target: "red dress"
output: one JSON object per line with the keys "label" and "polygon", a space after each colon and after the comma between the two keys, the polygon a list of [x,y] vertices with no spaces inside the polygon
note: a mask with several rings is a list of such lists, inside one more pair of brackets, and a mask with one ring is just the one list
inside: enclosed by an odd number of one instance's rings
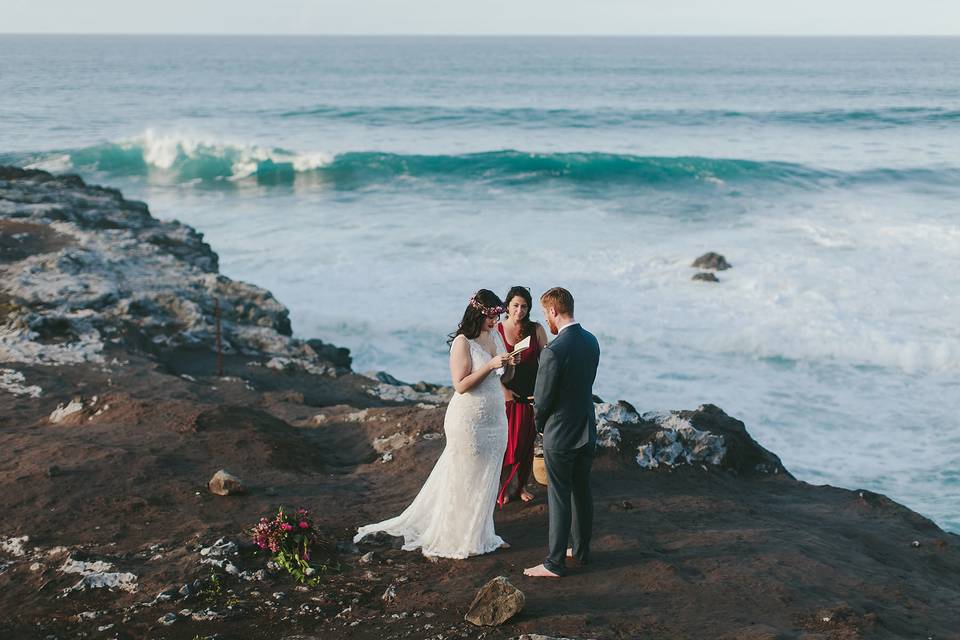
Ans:
{"label": "red dress", "polygon": [[[538,342],[537,331],[533,330],[530,347],[523,351],[516,366],[513,378],[505,386],[522,399],[505,401],[508,423],[508,442],[501,473],[500,489],[497,502],[502,507],[506,498],[518,499],[529,478],[532,467],[536,434],[533,405],[525,399],[533,395],[541,347]],[[496,325],[509,352],[515,347],[508,340],[502,324]]]}

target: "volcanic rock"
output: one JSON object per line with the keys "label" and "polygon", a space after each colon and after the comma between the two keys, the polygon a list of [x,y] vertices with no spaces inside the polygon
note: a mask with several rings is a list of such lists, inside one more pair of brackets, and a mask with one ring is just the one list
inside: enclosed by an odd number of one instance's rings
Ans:
{"label": "volcanic rock", "polygon": [[211,492],[217,495],[224,496],[246,493],[246,488],[244,484],[241,480],[224,469],[219,469],[208,482],[208,487]]}
{"label": "volcanic rock", "polygon": [[691,266],[695,268],[718,270],[725,270],[730,268],[733,266],[728,263],[724,256],[714,252],[708,252],[695,259]]}

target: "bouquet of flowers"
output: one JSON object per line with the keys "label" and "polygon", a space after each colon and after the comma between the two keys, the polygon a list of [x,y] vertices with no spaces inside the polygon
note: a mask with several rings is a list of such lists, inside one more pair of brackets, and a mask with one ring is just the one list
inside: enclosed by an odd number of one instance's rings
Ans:
{"label": "bouquet of flowers", "polygon": [[285,569],[301,583],[315,584],[319,578],[312,578],[317,571],[310,565],[311,549],[320,543],[320,539],[307,510],[300,508],[290,514],[281,506],[272,520],[263,517],[252,531],[254,543],[262,550],[268,550],[274,554],[273,560],[281,567]]}

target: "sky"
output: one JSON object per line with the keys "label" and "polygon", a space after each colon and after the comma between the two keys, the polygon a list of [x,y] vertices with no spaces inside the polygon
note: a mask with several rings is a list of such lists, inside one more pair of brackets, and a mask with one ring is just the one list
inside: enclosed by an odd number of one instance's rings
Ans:
{"label": "sky", "polygon": [[527,34],[614,35],[960,35],[960,0],[352,0],[0,0],[0,33],[173,33],[196,34],[418,34],[487,35]]}

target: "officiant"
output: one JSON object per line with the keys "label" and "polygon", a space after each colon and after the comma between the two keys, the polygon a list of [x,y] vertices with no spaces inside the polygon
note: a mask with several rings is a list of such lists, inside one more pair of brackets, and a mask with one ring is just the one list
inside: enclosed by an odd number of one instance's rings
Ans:
{"label": "officiant", "polygon": [[531,321],[529,316],[532,305],[532,299],[529,287],[513,286],[504,299],[507,306],[507,317],[497,327],[508,351],[513,351],[529,337],[529,346],[520,353],[513,377],[504,387],[505,405],[508,422],[508,442],[501,473],[501,484],[497,502],[500,506],[517,499],[528,502],[536,497],[526,489],[533,463],[536,434],[532,401],[540,352],[547,343],[546,330],[538,323]]}

